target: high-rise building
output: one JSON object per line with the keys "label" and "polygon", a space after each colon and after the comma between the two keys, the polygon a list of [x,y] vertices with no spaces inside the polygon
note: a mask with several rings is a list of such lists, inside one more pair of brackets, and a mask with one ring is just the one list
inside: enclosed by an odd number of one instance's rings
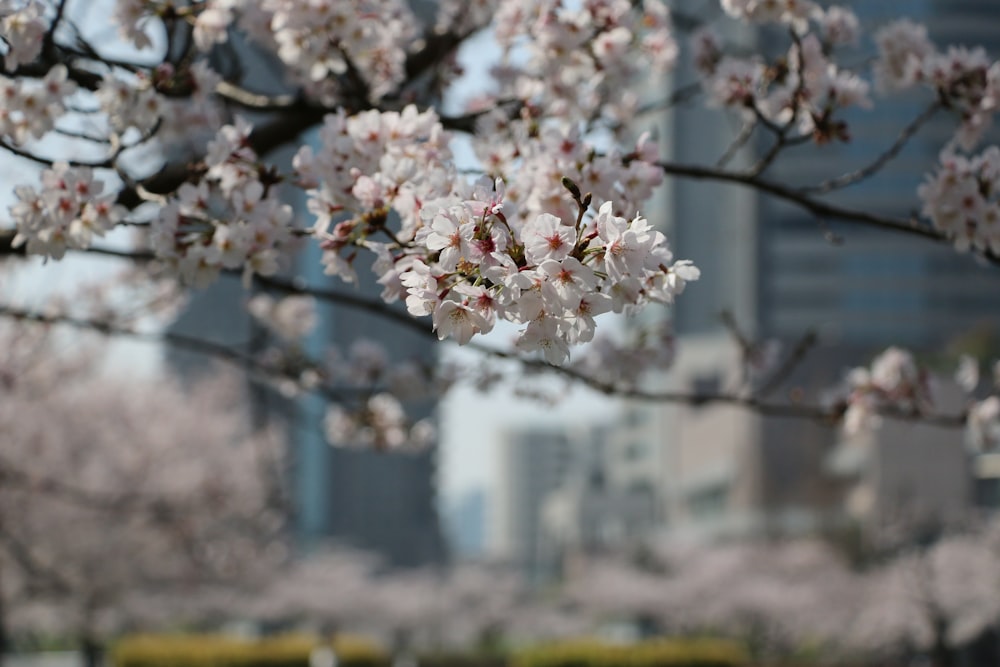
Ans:
{"label": "high-rise building", "polygon": [[491,529],[490,550],[493,554],[509,562],[531,582],[538,583],[551,579],[558,568],[557,555],[550,549],[544,534],[542,519],[542,508],[550,493],[564,484],[572,475],[580,453],[579,434],[572,434],[563,428],[536,426],[507,432],[498,450],[498,459],[491,497]]}
{"label": "high-rise building", "polygon": [[623,430],[617,423],[586,427],[528,426],[507,432],[499,448],[499,458],[492,490],[492,554],[509,562],[535,585],[547,584],[560,576],[567,561],[578,555],[639,544],[656,527],[659,518],[654,486],[646,475],[638,475],[634,465],[637,459],[629,456],[627,447],[615,446]]}
{"label": "high-rise building", "polygon": [[[299,402],[299,421],[291,435],[297,454],[292,466],[295,471],[299,539],[307,546],[329,538],[378,553],[395,566],[414,566],[443,561],[445,554],[445,544],[436,508],[436,446],[417,451],[385,452],[356,447],[331,447],[324,438],[322,426],[326,404],[323,399],[311,397]],[[375,343],[387,352],[389,364],[414,361],[426,366],[434,363],[433,340],[376,315],[337,305],[320,305],[320,323],[307,344],[314,356],[324,354],[331,347],[346,357],[353,342]],[[303,274],[312,285],[329,284],[317,257],[303,257]],[[430,398],[417,404],[407,403],[408,419],[432,418],[436,402]],[[351,292],[378,300],[379,285],[363,284]]]}
{"label": "high-rise building", "polygon": [[[788,349],[809,330],[817,332],[819,344],[798,367],[789,382],[812,395],[835,382],[848,366],[866,364],[874,353],[894,343],[925,352],[940,349],[948,340],[983,324],[996,325],[1000,273],[947,246],[876,229],[817,218],[804,210],[740,185],[670,178],[663,204],[671,223],[670,236],[678,256],[695,260],[703,275],[676,304],[673,317],[681,354],[667,385],[697,392],[725,391],[739,362],[735,343],[722,324],[720,312],[730,312],[742,331],[757,340],[777,339]],[[661,486],[667,520],[675,529],[709,533],[799,532],[816,530],[843,517],[843,483],[829,473],[838,431],[810,421],[766,418],[735,407],[668,407],[654,413],[649,437],[661,445],[657,458],[662,462]],[[928,96],[915,93],[897,101],[878,100],[874,108],[850,113],[850,142],[814,148],[791,148],[764,173],[766,179],[794,186],[808,186],[868,164],[891,145]],[[829,199],[850,208],[901,217],[915,213],[917,187],[956,124],[943,115],[916,136],[882,174],[831,194]],[[998,25],[1000,7],[987,0],[956,2],[916,0],[896,3],[853,3],[866,33],[901,15],[926,23],[936,44],[981,44],[994,49],[1000,42],[989,27]],[[711,164],[726,152],[734,133],[733,118],[701,108],[694,113],[677,108],[664,119],[665,157],[680,163]],[[968,477],[960,431],[937,432],[930,440],[943,448],[922,464],[938,468],[911,472],[914,480],[937,476],[954,497],[946,505],[969,502]],[[865,460],[887,462],[888,450],[905,441],[924,442],[928,434],[891,428],[867,445],[876,453]],[[761,145],[750,145],[732,164],[751,164],[768,146],[765,131]],[[752,45],[764,45],[770,33],[748,31],[740,37]],[[687,62],[677,80],[692,72]],[[884,487],[872,497],[886,498]],[[941,465],[941,455],[956,461]]]}
{"label": "high-rise building", "polygon": [[484,556],[486,548],[486,528],[488,524],[487,497],[483,488],[473,488],[465,491],[446,501],[443,515],[450,553],[460,559],[474,559]]}

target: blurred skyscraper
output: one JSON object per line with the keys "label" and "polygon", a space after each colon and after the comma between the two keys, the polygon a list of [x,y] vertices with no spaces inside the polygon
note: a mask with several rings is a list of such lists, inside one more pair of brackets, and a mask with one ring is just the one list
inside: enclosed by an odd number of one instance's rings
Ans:
{"label": "blurred skyscraper", "polygon": [[[730,312],[741,330],[755,340],[782,340],[785,353],[808,331],[815,330],[820,343],[798,367],[789,384],[814,394],[838,379],[849,365],[865,365],[874,353],[894,343],[923,352],[940,351],[949,340],[978,326],[996,326],[1000,273],[956,252],[951,247],[876,229],[816,219],[806,211],[737,185],[669,178],[663,203],[677,257],[693,259],[703,275],[676,304],[673,318],[681,355],[667,383],[672,388],[708,393],[731,389],[739,362],[734,341],[719,316]],[[926,519],[945,521],[970,504],[972,483],[960,432],[897,423],[867,444],[854,469],[831,469],[851,458],[834,454],[839,435],[834,429],[811,421],[765,418],[738,408],[669,406],[665,408],[637,408],[647,440],[657,443],[647,461],[662,471],[658,488],[669,528],[703,534],[807,533],[843,521],[846,498],[864,478],[870,486],[863,520],[877,523],[921,511]],[[849,143],[789,150],[765,173],[765,179],[793,185],[811,185],[866,165],[887,149],[929,98],[926,92],[895,101],[877,99],[874,109],[850,114],[851,139]],[[850,208],[900,217],[914,213],[917,187],[956,123],[943,117],[924,130],[882,174],[831,195],[829,199]],[[904,15],[927,24],[937,44],[983,44],[995,54],[1000,6],[988,0],[956,2],[914,0],[894,3],[853,2],[867,36],[884,23]],[[665,158],[684,164],[712,164],[725,153],[739,122],[719,112],[678,108],[662,119]],[[872,476],[872,466],[905,461],[906,474]],[[766,143],[746,149],[733,165],[749,164],[768,147]],[[739,34],[752,49],[767,43],[769,32]],[[680,86],[695,76],[688,61],[666,88]],[[932,503],[913,501],[935,480],[941,484]],[[675,5],[695,13],[704,10],[705,3],[680,2]]]}
{"label": "blurred skyscraper", "polygon": [[542,522],[542,507],[549,493],[563,485],[572,475],[580,449],[573,434],[564,428],[540,426],[509,430],[499,448],[492,493],[490,550],[492,554],[509,562],[534,584],[551,579],[558,566],[556,554],[547,549]]}
{"label": "blurred skyscraper", "polygon": [[[446,546],[436,510],[436,445],[418,452],[382,452],[367,448],[331,447],[324,438],[323,423],[326,401],[318,397],[307,397],[298,403],[299,415],[292,437],[297,457],[293,464],[296,478],[299,538],[308,545],[328,537],[379,553],[394,565],[413,566],[443,561]],[[329,304],[320,306],[320,324],[306,345],[315,357],[325,354],[332,346],[344,358],[358,341],[381,346],[389,356],[389,364],[414,360],[427,366],[434,363],[433,340],[379,316],[347,307]],[[302,261],[302,275],[313,285],[332,284],[323,274],[319,258],[307,250]],[[418,405],[407,404],[408,419],[431,418],[437,403],[429,399]],[[338,287],[377,301],[381,286],[363,282],[357,291],[342,285]]]}
{"label": "blurred skyscraper", "polygon": [[483,489],[477,488],[465,491],[445,501],[443,517],[451,553],[458,558],[478,558],[485,554],[486,546],[488,518],[487,496]]}
{"label": "blurred skyscraper", "polygon": [[[620,424],[569,427],[563,426],[525,426],[507,431],[498,451],[499,457],[493,482],[491,554],[513,564],[533,585],[545,585],[560,576],[567,561],[578,555],[636,546],[656,528],[659,518],[653,486],[645,476],[637,477],[633,465],[637,457],[629,454],[632,450],[613,447]],[[631,447],[642,448],[642,444],[632,440]],[[618,451],[626,451],[625,457],[615,456]]]}

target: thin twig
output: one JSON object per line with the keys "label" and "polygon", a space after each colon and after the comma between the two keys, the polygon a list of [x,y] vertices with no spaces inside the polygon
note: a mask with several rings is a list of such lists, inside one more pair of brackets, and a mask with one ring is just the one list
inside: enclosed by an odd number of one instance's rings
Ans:
{"label": "thin twig", "polygon": [[761,399],[765,398],[782,385],[802,362],[810,350],[817,344],[818,338],[814,331],[809,331],[799,339],[792,351],[785,360],[755,392],[756,397]]}
{"label": "thin twig", "polygon": [[[901,218],[848,208],[810,197],[796,189],[757,176],[696,165],[662,162],[656,163],[666,174],[686,178],[733,183],[754,189],[796,205],[821,218],[833,219],[852,224],[859,224],[920,237],[932,241],[951,244],[951,240],[942,232],[920,222],[916,217]],[[980,256],[990,263],[1000,265],[1000,256],[985,250]]]}
{"label": "thin twig", "polygon": [[941,102],[936,100],[927,107],[902,130],[893,144],[868,165],[855,171],[827,180],[815,186],[799,188],[799,192],[806,194],[823,194],[852,185],[873,176],[898,155],[911,138],[939,111],[944,108]]}

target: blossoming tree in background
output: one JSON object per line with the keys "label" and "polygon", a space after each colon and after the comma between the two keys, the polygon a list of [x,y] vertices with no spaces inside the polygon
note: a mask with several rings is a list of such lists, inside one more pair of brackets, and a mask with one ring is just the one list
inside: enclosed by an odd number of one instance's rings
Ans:
{"label": "blossoming tree in background", "polygon": [[[560,594],[588,618],[591,628],[613,621],[642,620],[652,624],[655,631],[669,634],[720,635],[742,640],[757,660],[781,662],[791,659],[808,662],[818,656],[825,661],[867,664],[874,659],[892,663],[924,654],[936,665],[960,665],[959,652],[1000,627],[1000,610],[993,592],[999,564],[994,525],[973,525],[968,532],[956,532],[929,546],[912,546],[863,566],[851,565],[829,544],[816,541],[762,541],[708,545],[674,543],[657,546],[655,558],[636,563],[621,552],[613,558],[591,559],[569,574]],[[987,664],[996,658],[992,652],[977,659],[966,653],[972,664]]]}
{"label": "blossoming tree in background", "polygon": [[[763,54],[732,47],[698,17],[674,17],[663,0],[439,2],[417,14],[405,0],[370,1],[214,0],[7,0],[0,5],[0,33],[4,51],[0,145],[12,161],[39,167],[12,178],[0,250],[55,261],[80,252],[135,261],[143,280],[204,288],[225,271],[277,296],[308,296],[404,318],[388,305],[404,302],[410,327],[469,346],[505,319],[518,327],[515,344],[500,354],[612,393],[680,401],[726,401],[766,412],[870,424],[869,415],[926,416],[933,411],[921,386],[927,379],[904,351],[890,351],[867,372],[852,373],[848,391],[830,406],[788,405],[749,393],[690,396],[644,391],[641,371],[670,363],[672,347],[658,336],[638,335],[632,346],[609,343],[596,334],[599,314],[631,314],[655,304],[671,304],[700,273],[692,260],[675,258],[647,201],[665,177],[739,184],[818,216],[919,236],[994,263],[1000,255],[997,148],[981,146],[1000,93],[1000,68],[981,49],[934,45],[924,27],[904,18],[866,31],[849,7],[801,0],[722,0],[720,20],[778,29],[778,46]],[[732,150],[760,134],[771,146],[751,165],[674,163],[632,119],[647,102],[636,91],[672,71],[687,48],[702,81],[661,101],[663,106],[684,102],[728,110],[745,122]],[[792,187],[768,178],[789,147],[817,152],[851,137],[846,111],[884,103],[922,88],[927,106],[873,162],[810,187]],[[336,391],[342,370],[300,355],[292,365],[273,356],[252,360],[256,371],[349,406],[331,414],[329,431],[389,447],[414,440],[387,373],[377,378],[379,388],[352,402]],[[953,116],[953,130],[910,205],[920,216],[897,218],[842,207],[825,194],[880,175],[932,115]],[[462,77],[455,54],[474,34],[491,33],[500,51],[485,95],[460,114],[444,113],[442,103]],[[318,285],[294,258],[305,245],[317,246],[324,272],[349,285],[366,271],[382,286],[381,302]],[[52,312],[4,299],[0,314],[49,323],[67,319],[111,334],[134,335],[133,328],[105,322],[101,313]],[[977,443],[993,444],[999,413],[997,399],[979,394],[962,413],[938,419],[975,427]],[[273,94],[258,88],[253,69],[262,59],[282,67],[287,89]],[[257,306],[254,312],[281,328],[296,306]],[[454,138],[467,137],[479,166],[458,168]],[[284,195],[298,190],[308,202],[309,217],[298,220]],[[286,147],[295,153],[291,168],[282,169],[270,158]],[[860,44],[873,56],[860,62],[847,47]],[[572,355],[574,347],[597,340],[587,355]],[[233,359],[234,351],[206,350]]]}
{"label": "blossoming tree in background", "polygon": [[[254,592],[279,575],[288,555],[282,441],[276,434],[250,434],[233,378],[185,389],[164,381],[155,386],[102,374],[78,355],[62,355],[60,337],[28,325],[2,327],[2,339],[8,354],[0,365],[0,428],[5,436],[0,462],[0,565],[4,580],[0,595],[0,626],[77,638],[92,665],[109,633],[209,614],[217,597]],[[94,418],[109,409],[114,418]]]}

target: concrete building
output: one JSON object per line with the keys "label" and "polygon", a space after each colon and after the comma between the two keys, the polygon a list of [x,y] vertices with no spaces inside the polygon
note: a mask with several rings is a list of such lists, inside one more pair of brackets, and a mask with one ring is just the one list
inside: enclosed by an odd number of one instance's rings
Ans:
{"label": "concrete building", "polygon": [[446,502],[442,515],[450,552],[456,559],[475,559],[485,555],[487,547],[486,541],[487,537],[486,528],[489,524],[487,497],[483,488],[468,489]]}
{"label": "concrete building", "polygon": [[[869,228],[816,219],[806,212],[736,185],[670,179],[663,205],[676,255],[696,261],[703,275],[676,304],[673,317],[681,354],[665,387],[708,393],[732,389],[738,353],[718,314],[727,310],[749,338],[782,340],[787,350],[809,330],[817,332],[819,344],[774,397],[779,398],[792,388],[814,398],[853,365],[866,364],[876,352],[894,343],[925,352],[939,350],[952,338],[984,324],[996,325],[1000,274],[945,246]],[[960,432],[890,424],[865,445],[865,468],[851,473],[866,483],[846,488],[835,470],[839,437],[837,430],[810,421],[767,418],[736,408],[670,406],[646,409],[647,437],[659,451],[649,459],[662,465],[659,487],[668,528],[707,535],[812,532],[844,520],[846,504],[866,495],[872,505],[865,516],[883,518],[892,513],[918,512],[928,504],[946,506],[948,515],[970,504],[972,483]],[[893,142],[900,129],[920,111],[918,95],[849,115],[851,142],[840,145],[792,150],[765,173],[769,180],[795,185],[809,185],[869,163]],[[916,189],[956,122],[942,117],[914,140],[882,175],[833,194],[829,199],[855,209],[906,217],[916,202]],[[986,0],[958,2],[915,2],[857,3],[853,7],[868,30],[901,15],[925,21],[938,44],[982,43],[996,52],[1000,8]],[[676,109],[662,120],[665,156],[680,163],[711,164],[727,150],[734,122],[721,113]],[[733,165],[750,164],[769,144],[749,145]],[[752,46],[768,39],[767,32],[741,35]],[[941,483],[930,495],[918,497],[935,482]]]}
{"label": "concrete building", "polygon": [[[579,554],[593,553],[637,544],[652,533],[660,521],[656,487],[646,476],[636,475],[636,458],[617,459],[616,452],[628,450],[617,445],[619,437],[625,432],[617,422],[606,426],[581,429],[530,427],[507,433],[502,446],[493,491],[493,553],[515,565],[535,586],[548,583],[558,578],[568,560]],[[647,452],[637,451],[635,456],[644,456]]]}
{"label": "concrete building", "polygon": [[566,429],[542,426],[509,431],[505,434],[497,453],[498,458],[491,495],[491,522],[490,551],[492,555],[509,562],[535,584],[551,579],[558,568],[557,555],[548,549],[543,535],[542,508],[549,493],[558,488],[572,476],[576,457],[579,451],[578,442]]}

